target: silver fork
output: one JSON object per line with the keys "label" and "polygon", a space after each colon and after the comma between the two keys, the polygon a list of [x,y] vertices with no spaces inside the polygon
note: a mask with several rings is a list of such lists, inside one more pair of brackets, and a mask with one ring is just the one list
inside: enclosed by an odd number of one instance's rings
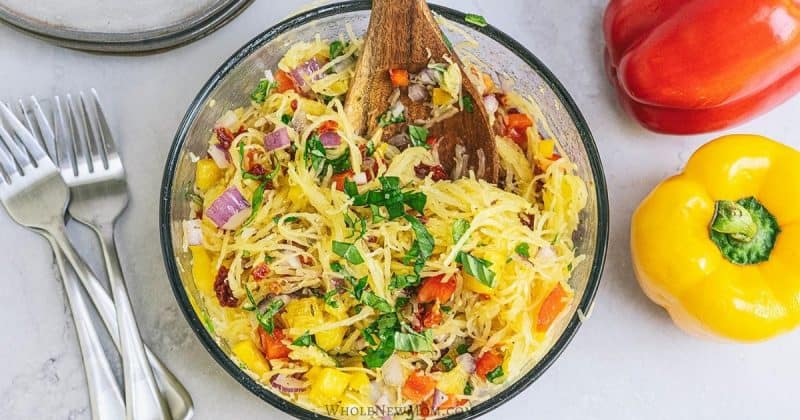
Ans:
{"label": "silver fork", "polygon": [[[92,419],[114,420],[122,418],[125,412],[122,396],[90,316],[90,310],[77,280],[65,267],[64,258],[76,257],[68,242],[63,252],[58,241],[64,241],[64,211],[69,198],[69,192],[55,167],[39,147],[20,147],[16,140],[4,127],[0,119],[0,199],[10,216],[19,224],[30,228],[45,237],[51,244],[70,306],[82,354],[89,392]],[[35,143],[33,138],[16,130],[16,125],[13,130],[24,144]],[[7,116],[11,113],[6,106],[0,102],[0,114]]]}
{"label": "silver fork", "polygon": [[[140,374],[129,381],[128,372],[137,373],[126,366],[126,361],[132,364],[134,368],[143,368],[145,376],[151,367],[161,391],[160,395],[168,404],[173,419],[188,419],[192,414],[192,399],[182,385],[149,349],[143,347],[150,365],[142,355],[127,349],[125,340],[135,349],[142,348],[142,344],[125,289],[121,270],[114,243],[114,221],[127,205],[127,188],[122,165],[96,93],[93,89],[90,95],[80,95],[76,102],[68,94],[64,102],[56,96],[53,105],[53,130],[36,98],[31,97],[29,110],[21,103],[23,118],[31,131],[40,133],[44,143],[52,145],[51,154],[59,165],[62,177],[70,188],[72,199],[69,206],[69,213],[75,219],[91,227],[99,236],[117,310],[116,316],[111,301],[97,281],[86,287],[97,306],[111,310],[100,310],[101,316],[117,342],[122,357],[126,383],[126,397],[136,391],[133,386],[152,385],[152,375],[148,378]],[[137,400],[127,403],[128,409],[141,410],[143,403],[141,396],[152,398],[148,402],[155,403],[161,401],[158,393],[149,393],[153,388],[145,388]],[[130,414],[136,419],[165,415],[163,410],[150,413],[141,412]],[[83,267],[83,271],[90,272],[89,267]],[[122,317],[130,317],[125,322]]]}

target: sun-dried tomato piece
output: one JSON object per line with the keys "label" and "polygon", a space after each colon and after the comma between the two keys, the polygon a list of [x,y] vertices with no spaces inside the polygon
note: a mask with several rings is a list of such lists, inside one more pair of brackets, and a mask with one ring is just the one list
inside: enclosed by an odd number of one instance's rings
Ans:
{"label": "sun-dried tomato piece", "polygon": [[227,128],[222,126],[216,126],[213,130],[217,137],[220,146],[225,149],[229,149],[235,137],[231,131]]}
{"label": "sun-dried tomato piece", "polygon": [[239,303],[238,299],[234,297],[227,278],[229,270],[223,265],[219,270],[215,279],[214,288],[217,298],[221,306],[226,307],[238,307]]}
{"label": "sun-dried tomato piece", "polygon": [[422,179],[426,178],[430,174],[432,174],[432,181],[438,181],[449,178],[441,165],[429,165],[421,163],[414,167],[414,169],[416,176]]}
{"label": "sun-dried tomato piece", "polygon": [[265,278],[269,275],[271,271],[267,265],[263,263],[255,267],[252,272],[252,277],[253,275],[254,280],[259,281],[263,280]]}

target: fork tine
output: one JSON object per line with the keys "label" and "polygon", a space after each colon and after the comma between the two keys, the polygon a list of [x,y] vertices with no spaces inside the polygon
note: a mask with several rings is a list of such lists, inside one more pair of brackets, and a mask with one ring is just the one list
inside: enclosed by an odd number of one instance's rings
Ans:
{"label": "fork tine", "polygon": [[[17,167],[21,173],[24,173],[25,169],[31,167],[31,162],[25,150],[18,144],[16,139],[8,132],[2,123],[0,118],[0,139],[10,153],[11,154],[10,158],[15,161]],[[7,110],[7,107],[0,101],[0,114],[5,114],[4,109]]]}
{"label": "fork tine", "polygon": [[82,90],[79,94],[81,108],[85,123],[87,124],[87,138],[92,156],[93,166],[96,170],[102,167],[107,169],[108,167],[105,157],[103,136],[97,122],[97,116],[93,104],[88,103]]}
{"label": "fork tine", "polygon": [[93,106],[95,112],[94,115],[99,126],[102,139],[102,143],[108,160],[119,158],[117,147],[115,143],[101,104],[97,91],[93,87],[91,91]]}
{"label": "fork tine", "polygon": [[35,96],[31,96],[30,101],[33,107],[32,112],[38,128],[41,135],[41,139],[44,144],[48,154],[55,160],[55,149],[54,145],[55,139],[55,135],[52,126],[42,109],[39,102]]}
{"label": "fork tine", "polygon": [[70,129],[69,134],[72,139],[72,148],[74,153],[76,174],[87,173],[93,172],[91,161],[88,157],[88,143],[86,133],[86,127],[84,123],[84,119],[81,114],[76,108],[76,106],[70,94],[66,94],[68,124]]}
{"label": "fork tine", "polygon": [[60,97],[55,95],[54,100],[54,123],[55,129],[54,133],[55,159],[63,175],[69,173],[73,176],[77,175],[77,168],[75,164],[72,142],[72,138],[70,135],[70,129],[68,124],[67,113]]}
{"label": "fork tine", "polygon": [[[5,146],[5,138],[3,133],[0,133],[0,181],[6,182],[10,182],[10,178],[18,174],[18,169],[8,150]],[[0,123],[0,131],[5,132],[2,123]]]}
{"label": "fork tine", "polygon": [[[22,143],[27,153],[23,153],[26,159],[28,154],[37,162],[48,159],[46,152],[34,136],[11,111],[7,105],[0,103],[0,110],[10,124],[16,136]],[[21,161],[20,162],[21,166],[25,166]]]}

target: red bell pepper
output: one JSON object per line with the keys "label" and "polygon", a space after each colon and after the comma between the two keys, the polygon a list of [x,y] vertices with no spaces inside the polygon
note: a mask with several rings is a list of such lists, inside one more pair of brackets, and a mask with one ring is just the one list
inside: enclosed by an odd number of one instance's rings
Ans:
{"label": "red bell pepper", "polygon": [[605,57],[608,76],[617,89],[619,99],[624,109],[646,128],[667,134],[694,134],[720,130],[746,121],[773,108],[800,91],[800,0],[611,0],[606,10],[603,23],[606,43]]}

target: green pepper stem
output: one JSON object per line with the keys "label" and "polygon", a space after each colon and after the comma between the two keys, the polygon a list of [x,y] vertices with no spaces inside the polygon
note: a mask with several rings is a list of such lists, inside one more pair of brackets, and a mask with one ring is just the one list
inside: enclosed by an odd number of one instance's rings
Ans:
{"label": "green pepper stem", "polygon": [[711,229],[717,232],[729,235],[731,238],[741,242],[751,242],[758,232],[758,226],[751,214],[747,209],[737,202],[725,200],[716,201],[716,209],[711,224]]}

